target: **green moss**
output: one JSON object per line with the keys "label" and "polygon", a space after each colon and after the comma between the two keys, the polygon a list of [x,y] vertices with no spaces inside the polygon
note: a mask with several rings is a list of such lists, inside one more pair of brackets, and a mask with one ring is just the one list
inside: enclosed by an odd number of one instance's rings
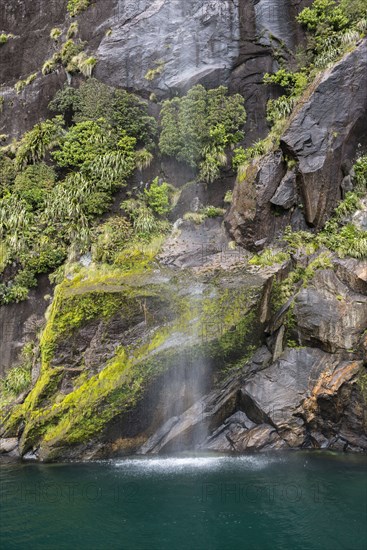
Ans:
{"label": "green moss", "polygon": [[[23,404],[14,410],[6,420],[7,433],[17,433],[21,424],[25,423],[20,448],[23,453],[35,446],[41,446],[41,453],[47,457],[56,456],[62,446],[86,442],[97,436],[113,418],[122,415],[134,407],[152,380],[170,368],[187,368],[188,361],[213,364],[213,369],[219,370],[243,354],[251,343],[255,325],[255,313],[252,307],[257,298],[252,288],[226,288],[227,282],[214,277],[211,285],[204,288],[204,293],[192,293],[193,280],[183,274],[179,282],[180,293],[174,278],[165,284],[157,282],[149,273],[133,274],[105,266],[99,268],[83,269],[70,280],[65,280],[57,287],[54,300],[47,315],[47,324],[41,338],[42,374]],[[52,368],[51,361],[58,343],[66,341],[84,325],[94,319],[108,319],[118,311],[131,326],[130,316],[144,315],[147,328],[141,341],[135,340],[130,346],[117,348],[114,356],[98,374],[88,377],[85,371],[75,381],[73,391],[65,396],[58,391],[65,372],[62,367]],[[160,319],[155,319],[156,311],[160,311]]]}

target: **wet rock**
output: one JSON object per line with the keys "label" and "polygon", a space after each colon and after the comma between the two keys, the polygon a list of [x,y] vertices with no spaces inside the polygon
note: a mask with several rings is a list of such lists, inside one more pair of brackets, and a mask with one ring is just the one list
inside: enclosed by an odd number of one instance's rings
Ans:
{"label": "wet rock", "polygon": [[297,324],[297,331],[300,342],[307,345],[312,344],[317,345],[326,351],[334,352],[340,349],[353,350],[357,348],[361,335],[367,324],[367,296],[353,293],[345,284],[341,282],[332,270],[323,270],[317,272],[313,280],[312,286],[302,290],[295,299],[294,313]]}
{"label": "wet rock", "polygon": [[13,451],[17,448],[18,444],[18,438],[0,438],[0,454],[7,453],[9,453]]}
{"label": "wet rock", "polygon": [[44,323],[44,314],[49,304],[42,298],[47,294],[52,292],[47,276],[41,276],[37,289],[30,291],[29,299],[18,304],[12,304],[4,306],[0,306],[0,377],[4,376],[11,366],[17,364],[20,353],[25,343],[32,340]]}

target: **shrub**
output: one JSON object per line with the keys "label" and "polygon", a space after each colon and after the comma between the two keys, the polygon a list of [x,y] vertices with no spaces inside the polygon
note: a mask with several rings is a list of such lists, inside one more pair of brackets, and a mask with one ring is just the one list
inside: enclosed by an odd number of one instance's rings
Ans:
{"label": "shrub", "polygon": [[57,67],[57,62],[52,58],[51,58],[44,63],[42,69],[42,74],[45,75],[49,74],[55,71]]}
{"label": "shrub", "polygon": [[60,36],[61,36],[62,32],[63,31],[59,28],[53,28],[50,33],[50,38],[56,41],[57,41]]}
{"label": "shrub", "polygon": [[147,150],[145,149],[141,149],[136,152],[136,167],[141,171],[144,169],[148,168],[151,164],[154,158],[153,154]]}
{"label": "shrub", "polygon": [[267,115],[266,117],[269,122],[274,125],[276,122],[286,118],[291,114],[296,104],[296,98],[283,95],[277,99],[270,99],[267,104]]}
{"label": "shrub", "polygon": [[9,39],[13,38],[15,37],[11,34],[0,33],[0,45],[2,45],[7,43]]}
{"label": "shrub", "polygon": [[106,263],[112,263],[115,261],[116,255],[122,251],[131,237],[133,231],[130,223],[126,218],[115,216],[110,218],[103,224],[97,228],[94,233],[94,242],[92,249],[93,259],[96,261]]}
{"label": "shrub", "polygon": [[73,17],[79,14],[88,8],[90,3],[90,0],[68,0],[67,8],[69,13]]}
{"label": "shrub", "polygon": [[233,191],[230,190],[226,192],[224,199],[224,203],[227,204],[231,204],[233,199]]}
{"label": "shrub", "polygon": [[356,189],[358,193],[365,193],[367,189],[367,155],[358,158],[354,166],[356,181]]}
{"label": "shrub", "polygon": [[120,131],[125,131],[128,136],[135,137],[139,145],[144,145],[149,148],[153,145],[157,132],[157,124],[155,118],[148,115],[147,103],[135,95],[122,90],[115,90],[92,77],[87,81],[82,83],[78,91],[67,86],[56,94],[49,106],[51,110],[62,113],[70,119],[70,113],[74,118],[75,123],[87,120],[97,120],[102,117],[114,128]]}
{"label": "shrub", "polygon": [[17,175],[14,185],[13,192],[17,194],[23,199],[31,205],[32,209],[38,209],[44,206],[47,196],[48,191],[53,187],[55,180],[55,174],[52,168],[43,163],[42,163],[29,166],[22,172]]}
{"label": "shrub", "polygon": [[54,119],[45,121],[35,125],[33,129],[26,133],[22,138],[19,144],[16,155],[16,165],[19,167],[25,166],[26,164],[39,162],[44,159],[46,153],[58,145],[63,135],[62,121],[61,117],[55,117]]}
{"label": "shrub", "polygon": [[67,39],[69,39],[75,37],[78,33],[79,30],[77,22],[73,22],[69,27],[68,31],[67,32]]}
{"label": "shrub", "polygon": [[144,198],[148,207],[152,209],[152,211],[159,215],[163,215],[167,213],[170,209],[170,202],[169,198],[170,190],[170,186],[166,182],[160,183],[157,176],[152,182],[148,189],[144,189]]}
{"label": "shrub", "polygon": [[225,210],[222,208],[212,206],[208,206],[204,209],[203,213],[209,218],[214,218],[223,216],[225,214]]}
{"label": "shrub", "polygon": [[290,259],[289,253],[280,251],[275,251],[271,249],[266,249],[259,255],[252,256],[254,257],[249,260],[249,265],[263,266],[261,267],[267,266],[271,266],[277,264],[282,263]]}
{"label": "shrub", "polygon": [[337,5],[334,0],[314,0],[314,1],[311,7],[304,8],[296,19],[310,31],[319,34],[327,34],[333,31],[337,32],[346,28],[349,24],[349,20],[341,7]]}
{"label": "shrub", "polygon": [[80,72],[86,77],[91,77],[94,68],[97,63],[97,59],[93,56],[89,57],[83,52],[82,52],[72,58],[67,67],[68,72]]}
{"label": "shrub", "polygon": [[52,155],[58,166],[71,168],[80,167],[85,163],[93,161],[95,157],[108,152],[108,146],[106,138],[105,131],[102,127],[104,120],[100,119],[99,123],[92,121],[87,121],[81,122],[72,127],[66,135],[60,145],[60,149],[54,152]]}
{"label": "shrub", "polygon": [[75,57],[81,52],[83,48],[83,44],[76,44],[72,39],[68,39],[63,45],[60,51],[60,59],[62,63],[66,68],[69,72],[73,72],[75,66],[72,61],[74,57]]}
{"label": "shrub", "polygon": [[289,72],[282,68],[273,74],[266,73],[263,80],[265,84],[276,84],[284,88],[288,95],[299,95],[306,87],[308,83],[308,79],[305,72]]}
{"label": "shrub", "polygon": [[202,85],[194,86],[184,97],[164,101],[161,113],[161,124],[162,128],[159,145],[162,153],[177,158],[177,160],[186,162],[195,169],[203,161],[202,171],[212,180],[218,172],[218,166],[211,146],[220,146],[223,151],[223,146],[232,144],[241,140],[243,136],[240,131],[246,120],[246,113],[244,107],[244,100],[241,95],[228,96],[226,87],[221,87],[207,91]]}

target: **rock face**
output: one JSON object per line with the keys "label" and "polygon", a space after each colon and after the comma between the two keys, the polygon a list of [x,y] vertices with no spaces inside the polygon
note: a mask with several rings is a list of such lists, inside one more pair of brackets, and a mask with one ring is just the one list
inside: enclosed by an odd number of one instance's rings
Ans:
{"label": "rock face", "polygon": [[[349,291],[348,302],[338,307],[334,302],[343,290],[346,297],[347,289],[331,270],[325,270],[317,273],[310,287],[300,292],[296,300],[295,312],[297,329],[301,340],[310,345],[296,349],[286,348],[275,361],[271,362],[271,354],[266,347],[260,348],[241,373],[200,400],[180,416],[170,420],[142,446],[141,453],[157,453],[183,450],[189,441],[195,441],[198,449],[225,452],[235,452],[260,451],[295,448],[326,448],[338,450],[367,451],[367,395],[361,384],[361,377],[366,378],[367,374],[361,335],[367,324],[366,296]],[[315,292],[314,288],[319,289],[319,299],[308,299],[307,304],[307,314],[300,306],[309,294]],[[350,275],[358,276],[359,264],[350,269]],[[334,334],[325,326],[334,327]],[[330,320],[331,312],[337,317]],[[332,352],[322,351],[321,346]],[[346,349],[353,344],[354,350]]]}
{"label": "rock face", "polygon": [[282,139],[283,149],[299,162],[299,185],[305,208],[305,215],[308,223],[318,227],[322,225],[341,196],[341,186],[347,161],[351,161],[358,145],[366,148],[367,142],[365,129],[367,125],[367,40],[363,40],[356,50],[347,55],[331,69],[325,73],[308,101],[302,105],[293,117],[289,126]]}
{"label": "rock face", "polygon": [[[305,229],[309,226],[322,227],[344,192],[342,185],[344,178],[351,168],[357,145],[363,150],[367,147],[366,131],[367,120],[367,41],[365,38],[355,50],[347,54],[333,67],[315,81],[311,95],[303,99],[290,120],[289,125],[281,139],[281,150],[267,155],[251,163],[244,178],[236,184],[231,207],[226,217],[226,225],[238,244],[251,248],[254,242],[262,240],[267,236],[276,237],[278,232],[289,224],[295,229]],[[296,163],[296,168],[285,175],[285,157]]]}
{"label": "rock face", "polygon": [[[295,178],[293,172],[287,172],[286,163],[280,150],[274,153],[269,153],[260,159],[251,163],[247,169],[243,181],[236,183],[234,190],[232,204],[225,218],[226,225],[236,242],[251,250],[256,250],[259,242],[263,247],[268,243],[289,224],[298,229],[304,229],[304,221],[293,208],[297,198],[295,187]],[[282,212],[277,215],[275,209],[279,204]]]}
{"label": "rock face", "polygon": [[114,85],[163,93],[170,91],[187,89],[200,82],[205,83],[211,87],[227,81],[231,69],[238,56],[240,35],[239,0],[214,0],[206,3],[201,0],[189,0],[183,3],[179,0],[132,1],[126,0],[119,3],[112,18],[106,21],[106,26],[112,28],[112,33],[103,39],[97,51],[100,62],[96,75]]}
{"label": "rock face", "polygon": [[301,290],[295,301],[294,313],[296,318],[298,337],[301,344],[312,344],[317,345],[326,351],[333,352],[340,350],[353,350],[358,347],[360,336],[367,325],[367,296],[355,293],[338,279],[334,271],[326,270],[317,273],[314,278],[314,282],[312,287]]}
{"label": "rock face", "polygon": [[19,304],[14,304],[0,307],[0,376],[2,377],[12,366],[16,365],[19,358],[19,354],[25,343],[35,338],[36,334],[44,324],[44,316],[48,303],[42,297],[52,293],[51,286],[48,281],[48,277],[41,277],[39,282],[38,289],[30,291],[30,296],[28,300]]}
{"label": "rock face", "polygon": [[[312,1],[307,0],[303,2],[278,0],[275,4],[262,0],[254,6],[252,0],[138,0],[95,0],[88,9],[77,18],[79,25],[79,36],[86,44],[85,49],[99,59],[95,72],[96,77],[106,83],[136,91],[148,98],[151,92],[162,98],[184,91],[199,82],[209,87],[229,84],[231,91],[244,94],[249,115],[247,132],[249,140],[265,134],[267,127],[264,117],[266,102],[272,91],[262,85],[263,73],[272,71],[276,66],[273,53],[283,40],[291,50],[302,36],[302,32],[294,17],[298,10]],[[5,102],[0,124],[0,132],[11,135],[18,135],[33,126],[40,118],[48,116],[47,105],[55,93],[68,79],[62,67],[54,74],[43,76],[41,70],[44,62],[52,56],[59,46],[50,37],[51,28],[58,27],[65,32],[73,20],[67,13],[65,4],[55,0],[19,0],[16,4],[11,0],[4,0],[0,16],[0,29],[17,36],[1,47],[2,63],[1,85]],[[14,83],[36,72],[38,78],[19,95],[13,90]],[[20,116],[13,117],[14,109]]]}

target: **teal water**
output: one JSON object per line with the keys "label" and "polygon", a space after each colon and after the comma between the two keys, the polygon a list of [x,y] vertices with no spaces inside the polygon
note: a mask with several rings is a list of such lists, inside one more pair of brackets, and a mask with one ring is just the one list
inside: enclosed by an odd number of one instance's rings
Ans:
{"label": "teal water", "polygon": [[0,477],[1,497],[1,550],[36,549],[57,550],[61,549],[192,550],[268,550],[365,550],[367,546],[366,500],[367,494],[366,457],[303,452],[280,455],[255,455],[239,457],[213,456],[187,456],[160,458],[134,458],[108,462],[43,465],[37,464],[2,465]]}

